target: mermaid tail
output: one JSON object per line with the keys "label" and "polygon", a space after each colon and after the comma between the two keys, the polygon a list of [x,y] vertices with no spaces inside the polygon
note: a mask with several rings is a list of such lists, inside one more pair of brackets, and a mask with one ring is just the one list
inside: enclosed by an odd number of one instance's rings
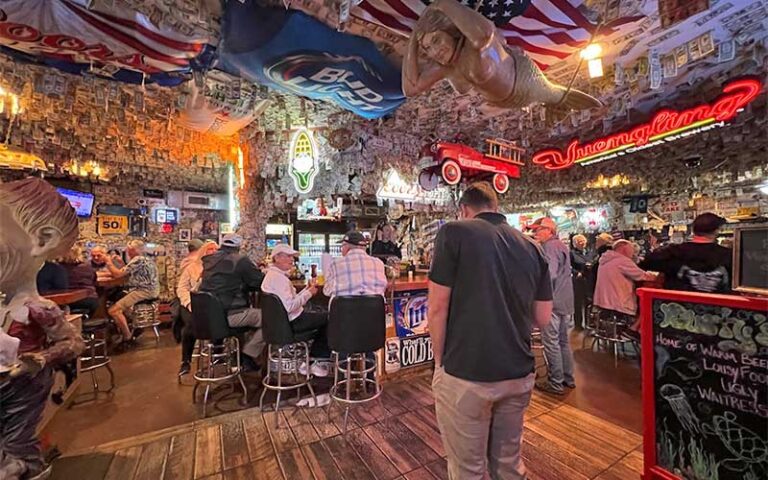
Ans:
{"label": "mermaid tail", "polygon": [[599,100],[584,92],[574,89],[567,92],[567,88],[549,81],[538,66],[519,48],[507,47],[508,53],[514,58],[515,80],[513,92],[506,100],[496,103],[500,106],[508,108],[518,108],[527,106],[533,103],[543,103],[549,106],[555,106],[567,109],[580,110],[603,106]]}

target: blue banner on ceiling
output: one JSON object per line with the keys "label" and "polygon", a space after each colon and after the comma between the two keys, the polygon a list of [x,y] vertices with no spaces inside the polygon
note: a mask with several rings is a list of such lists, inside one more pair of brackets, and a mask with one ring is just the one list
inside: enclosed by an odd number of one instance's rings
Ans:
{"label": "blue banner on ceiling", "polygon": [[365,118],[374,119],[389,114],[401,105],[405,99],[401,86],[401,73],[399,67],[389,62],[371,41],[364,38],[340,33],[304,13],[276,8],[261,7],[251,0],[227,2],[223,23],[223,31],[217,68],[251,81],[271,86],[279,90],[315,99],[331,101]]}

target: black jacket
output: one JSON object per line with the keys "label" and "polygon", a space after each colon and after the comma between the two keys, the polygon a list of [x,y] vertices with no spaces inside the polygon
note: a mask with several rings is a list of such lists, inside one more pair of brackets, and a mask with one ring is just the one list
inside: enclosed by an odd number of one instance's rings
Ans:
{"label": "black jacket", "polygon": [[200,290],[213,293],[217,296],[227,310],[245,309],[249,307],[248,292],[260,289],[264,275],[249,258],[232,249],[223,248],[216,253],[203,257],[203,272]]}

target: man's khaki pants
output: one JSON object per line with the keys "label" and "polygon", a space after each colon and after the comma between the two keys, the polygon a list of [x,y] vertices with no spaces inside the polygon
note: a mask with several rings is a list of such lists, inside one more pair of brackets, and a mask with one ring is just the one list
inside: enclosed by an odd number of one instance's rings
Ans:
{"label": "man's khaki pants", "polygon": [[436,414],[447,456],[449,479],[454,480],[484,479],[489,474],[491,479],[526,479],[525,470],[521,456],[521,449],[524,413],[529,404],[535,379],[535,373],[523,378],[498,382],[474,382],[461,379],[447,374],[442,366],[435,370],[432,386],[436,402]]}

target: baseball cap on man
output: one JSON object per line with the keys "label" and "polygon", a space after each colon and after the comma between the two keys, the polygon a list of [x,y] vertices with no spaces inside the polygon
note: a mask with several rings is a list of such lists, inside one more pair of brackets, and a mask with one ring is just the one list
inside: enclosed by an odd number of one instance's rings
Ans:
{"label": "baseball cap on man", "polygon": [[557,231],[557,225],[554,220],[548,217],[541,217],[534,221],[534,222],[530,227],[531,230],[535,231],[541,228],[547,228],[554,232]]}
{"label": "baseball cap on man", "polygon": [[299,252],[295,250],[286,244],[278,244],[272,249],[271,256],[273,259],[276,255],[283,254],[289,255],[291,256],[295,256],[299,254]]}
{"label": "baseball cap on man", "polygon": [[340,243],[347,243],[351,245],[360,246],[368,246],[368,241],[362,233],[358,231],[350,231],[344,236]]}
{"label": "baseball cap on man", "polygon": [[596,245],[599,247],[603,245],[607,245],[610,246],[612,245],[614,241],[614,237],[610,234],[605,232],[599,234],[596,238]]}
{"label": "baseball cap on man", "polygon": [[727,222],[726,219],[710,212],[706,212],[697,216],[693,222],[693,230],[694,234],[701,235],[713,234],[714,233]]}
{"label": "baseball cap on man", "polygon": [[235,248],[240,248],[243,241],[242,237],[236,234],[226,234],[223,238],[221,244],[222,247]]}

